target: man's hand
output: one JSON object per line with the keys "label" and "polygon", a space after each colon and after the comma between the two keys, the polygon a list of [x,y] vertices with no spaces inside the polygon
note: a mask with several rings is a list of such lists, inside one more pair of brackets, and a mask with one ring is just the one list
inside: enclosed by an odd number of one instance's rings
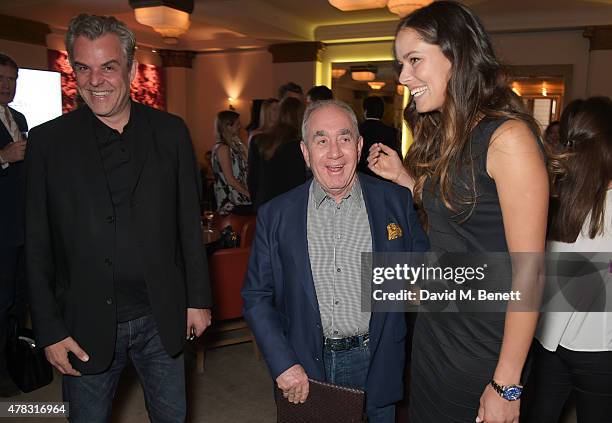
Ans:
{"label": "man's hand", "polygon": [[276,381],[279,387],[283,392],[283,396],[288,399],[289,402],[296,404],[305,402],[309,393],[309,383],[308,378],[302,366],[298,364],[296,364],[285,371],[277,377]]}
{"label": "man's hand", "polygon": [[59,371],[63,374],[74,376],[81,376],[80,372],[79,372],[72,367],[68,359],[68,353],[71,352],[81,361],[86,362],[89,360],[89,356],[81,348],[72,337],[68,337],[54,344],[48,346],[44,349],[47,360]]}
{"label": "man's hand", "polygon": [[0,157],[5,161],[9,163],[13,163],[21,161],[24,159],[26,147],[26,141],[22,141],[12,142],[0,150]]}
{"label": "man's hand", "polygon": [[489,384],[485,389],[480,399],[480,405],[476,422],[479,423],[519,423],[520,405],[520,400],[510,401],[503,399]]}
{"label": "man's hand", "polygon": [[197,337],[201,336],[202,334],[211,323],[211,309],[205,309],[187,308],[187,325],[186,338],[193,341],[192,333]]}

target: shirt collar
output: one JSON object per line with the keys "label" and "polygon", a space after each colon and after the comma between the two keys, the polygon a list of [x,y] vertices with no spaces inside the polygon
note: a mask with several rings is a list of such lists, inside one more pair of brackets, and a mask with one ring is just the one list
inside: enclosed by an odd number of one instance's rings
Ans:
{"label": "shirt collar", "polygon": [[105,124],[99,119],[95,115],[89,107],[85,105],[81,107],[87,107],[91,115],[96,137],[100,142],[107,142],[113,135],[117,138],[121,137],[125,138],[125,136],[129,134],[137,124],[137,108],[133,107],[133,103],[130,99],[130,117],[121,134],[119,132]]}
{"label": "shirt collar", "polygon": [[[362,197],[363,197],[358,175],[355,175],[355,179],[352,187],[348,194],[342,199],[341,203],[345,201],[356,205],[360,208],[363,204]],[[316,209],[320,208],[321,204],[327,199],[333,202],[336,202],[332,197],[327,194],[317,180],[313,178],[312,190],[312,194]]]}

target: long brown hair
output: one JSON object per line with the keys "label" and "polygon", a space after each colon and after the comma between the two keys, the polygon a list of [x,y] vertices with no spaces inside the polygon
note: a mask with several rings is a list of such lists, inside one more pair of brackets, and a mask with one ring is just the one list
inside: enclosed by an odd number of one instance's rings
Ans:
{"label": "long brown hair", "polygon": [[604,214],[607,190],[612,177],[612,99],[605,97],[593,97],[586,100],[575,100],[568,105],[562,114],[560,126],[560,142],[564,144],[566,149],[561,159],[560,167],[554,176],[553,189],[553,199],[550,216],[549,239],[570,243],[575,242],[590,215],[588,230],[588,237],[593,238],[602,233],[605,227]]}
{"label": "long brown hair", "polygon": [[258,136],[258,145],[260,153],[267,161],[274,155],[277,148],[284,143],[300,139],[300,129],[305,107],[302,101],[293,97],[286,97],[280,104],[277,124],[269,131]]}
{"label": "long brown hair", "polygon": [[279,101],[275,98],[268,98],[262,102],[260,115],[259,126],[257,129],[263,132],[269,131],[276,124],[278,112],[278,105]]}
{"label": "long brown hair", "polygon": [[[404,111],[404,116],[414,132],[414,141],[405,160],[406,167],[415,180],[414,195],[417,204],[421,203],[424,184],[428,178],[440,193],[445,206],[454,211],[467,206],[468,213],[462,213],[465,221],[470,215],[476,202],[474,162],[470,150],[470,138],[473,130],[481,119],[488,117],[504,117],[523,121],[538,135],[539,128],[536,122],[525,110],[521,100],[510,88],[503,68],[496,58],[488,35],[478,17],[468,8],[456,2],[440,1],[418,10],[402,19],[397,27],[396,36],[402,30],[411,29],[417,32],[425,42],[439,46],[442,52],[452,65],[451,75],[447,85],[444,104],[439,112],[418,113],[413,97]],[[460,182],[455,176],[459,168],[464,166],[469,170],[468,181]],[[456,190],[456,184],[463,184],[462,189]]]}

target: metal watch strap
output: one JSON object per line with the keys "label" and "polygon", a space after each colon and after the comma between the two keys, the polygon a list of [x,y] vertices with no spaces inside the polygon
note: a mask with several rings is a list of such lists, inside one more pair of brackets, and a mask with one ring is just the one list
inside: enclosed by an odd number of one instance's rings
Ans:
{"label": "metal watch strap", "polygon": [[493,380],[492,379],[490,383],[494,390],[503,398],[504,391],[503,387],[498,384]]}

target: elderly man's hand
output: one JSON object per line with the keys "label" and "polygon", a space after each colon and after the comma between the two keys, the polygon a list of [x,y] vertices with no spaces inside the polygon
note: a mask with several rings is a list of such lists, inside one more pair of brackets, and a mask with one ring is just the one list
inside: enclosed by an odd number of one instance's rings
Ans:
{"label": "elderly man's hand", "polygon": [[283,392],[284,397],[288,399],[288,401],[296,404],[305,402],[309,393],[309,385],[308,378],[302,366],[297,364],[296,364],[285,371],[277,377],[276,381],[279,387]]}

